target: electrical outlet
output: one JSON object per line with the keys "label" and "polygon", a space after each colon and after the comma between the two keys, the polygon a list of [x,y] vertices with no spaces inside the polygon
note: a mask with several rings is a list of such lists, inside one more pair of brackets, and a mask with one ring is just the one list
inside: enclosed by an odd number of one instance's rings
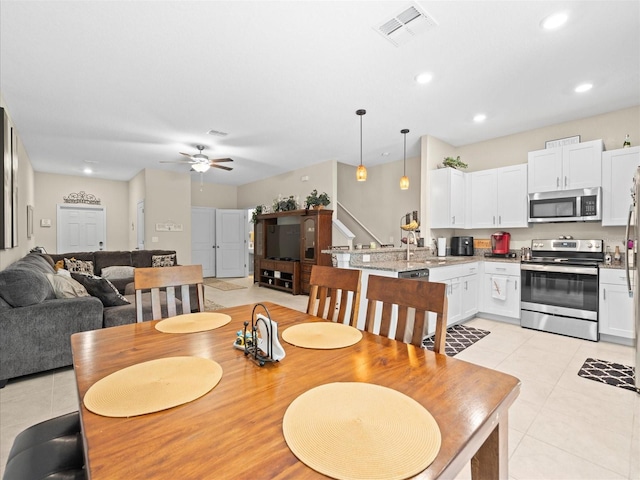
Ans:
{"label": "electrical outlet", "polygon": [[362,257],[362,261],[365,262],[370,262],[370,254],[363,254]]}

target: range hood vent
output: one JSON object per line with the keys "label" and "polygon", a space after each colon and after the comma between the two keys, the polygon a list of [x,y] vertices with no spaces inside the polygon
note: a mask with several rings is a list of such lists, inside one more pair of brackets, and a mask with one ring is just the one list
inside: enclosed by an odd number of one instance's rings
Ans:
{"label": "range hood vent", "polygon": [[396,15],[375,26],[374,29],[385,38],[397,47],[406,43],[414,37],[431,29],[438,25],[434,18],[425,12],[416,4],[412,4],[400,12]]}

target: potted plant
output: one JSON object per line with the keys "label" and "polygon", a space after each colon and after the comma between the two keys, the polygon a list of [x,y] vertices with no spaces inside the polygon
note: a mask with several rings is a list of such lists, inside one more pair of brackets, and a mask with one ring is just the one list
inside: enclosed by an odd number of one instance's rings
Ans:
{"label": "potted plant", "polygon": [[257,216],[262,214],[263,213],[267,213],[266,211],[266,207],[263,205],[257,205],[253,211],[251,220],[254,225],[257,221]]}
{"label": "potted plant", "polygon": [[316,188],[306,197],[306,209],[313,208],[319,209],[327,206],[330,202],[330,198],[326,192],[323,192],[319,195]]}
{"label": "potted plant", "polygon": [[446,167],[450,167],[456,169],[464,169],[468,167],[468,165],[460,160],[460,156],[455,157],[457,158],[449,157],[445,157],[445,158],[442,164]]}
{"label": "potted plant", "polygon": [[298,209],[298,202],[292,195],[287,198],[283,198],[280,194],[277,199],[274,200],[273,207],[273,212],[280,212],[296,210]]}

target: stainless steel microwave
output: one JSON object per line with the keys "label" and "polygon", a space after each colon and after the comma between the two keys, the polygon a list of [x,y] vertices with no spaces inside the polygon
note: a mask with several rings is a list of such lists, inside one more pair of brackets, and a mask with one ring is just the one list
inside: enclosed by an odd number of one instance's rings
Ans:
{"label": "stainless steel microwave", "polygon": [[528,222],[567,222],[590,221],[601,221],[601,187],[534,193],[528,194]]}

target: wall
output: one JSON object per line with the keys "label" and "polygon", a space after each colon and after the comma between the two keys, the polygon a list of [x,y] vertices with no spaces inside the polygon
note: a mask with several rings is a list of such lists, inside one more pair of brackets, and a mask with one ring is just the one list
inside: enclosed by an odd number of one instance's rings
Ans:
{"label": "wall", "polygon": [[[137,207],[138,203],[145,200],[146,192],[145,170],[143,170],[134,177],[128,182],[129,196],[129,209],[128,228],[128,238],[129,236],[128,250],[133,250],[137,248],[137,232],[140,227],[137,221]],[[145,240],[145,248],[146,246],[146,238]]]}
{"label": "wall", "polygon": [[[406,167],[406,173],[410,180],[410,186],[408,190],[400,190],[399,181],[403,173],[403,161],[401,160],[367,168],[367,180],[361,183],[356,180],[356,167],[342,163],[338,164],[337,178],[338,192],[340,203],[383,243],[393,243],[399,247],[401,235],[400,223],[404,221],[404,215],[415,210],[420,211],[421,184],[420,165],[420,158],[407,158]],[[354,243],[368,243],[375,240],[339,207],[338,212],[338,218],[355,234]]]}
{"label": "wall", "polygon": [[237,205],[238,187],[230,185],[225,185],[205,183],[201,184],[200,181],[191,183],[191,206],[210,207],[225,209],[236,209]]}
{"label": "wall", "polygon": [[[337,195],[334,185],[336,166],[336,161],[329,161],[298,169],[244,185],[238,187],[237,208],[252,208],[258,205],[272,206],[274,200],[280,195],[287,198],[291,195],[298,198],[301,208],[304,208],[304,203],[307,196],[313,189],[317,189],[319,193],[326,192],[329,196],[332,202],[326,207],[335,210],[335,201],[337,201]],[[309,177],[303,181],[302,177]]]}
{"label": "wall", "polygon": [[[456,148],[428,136],[423,137],[423,146],[421,162],[423,167],[422,176],[428,178],[429,174],[445,156],[460,156],[463,161],[469,164],[468,172],[523,163],[527,163],[527,156],[529,151],[544,149],[545,141],[577,135],[581,135],[581,141],[603,139],[606,151],[621,148],[626,134],[630,134],[633,146],[640,143],[640,107],[633,107],[596,116],[541,128]],[[510,229],[511,237],[511,247],[517,249],[524,246],[529,246],[532,238],[554,238],[560,235],[571,235],[577,238],[603,239],[607,245],[621,244],[624,234],[624,227],[603,227],[598,223],[566,223],[534,225],[528,228]],[[471,235],[475,238],[488,238],[495,230],[466,230],[438,229],[431,231],[431,237],[458,235]],[[425,192],[426,199],[421,202],[423,208],[428,209],[428,196]]]}
{"label": "wall", "polygon": [[[18,246],[10,249],[0,250],[0,271],[29,252],[37,244],[35,235],[30,239],[27,238],[27,224],[26,219],[27,205],[35,206],[34,189],[34,172],[28,155],[21,140],[19,133],[19,129],[14,124],[14,128],[17,130],[18,144],[18,205],[16,206],[18,214]],[[0,95],[0,105],[5,109],[12,124],[11,118],[11,114],[1,94]]]}
{"label": "wall", "polygon": [[[145,169],[145,249],[157,249],[176,250],[179,264],[191,264],[191,178],[189,172],[179,173],[149,169]],[[184,230],[171,232],[155,231],[156,223],[166,223],[169,222],[182,224]]]}
{"label": "wall", "polygon": [[[37,245],[44,247],[48,253],[57,253],[57,228],[56,221],[58,204],[64,204],[63,198],[71,193],[76,193],[83,191],[88,194],[92,194],[101,200],[100,205],[106,208],[106,219],[107,227],[106,250],[130,250],[129,237],[130,224],[128,215],[129,193],[128,182],[99,179],[86,176],[73,176],[36,172],[34,178],[35,193],[34,216],[34,229]],[[51,227],[40,227],[40,219],[51,219]]]}

